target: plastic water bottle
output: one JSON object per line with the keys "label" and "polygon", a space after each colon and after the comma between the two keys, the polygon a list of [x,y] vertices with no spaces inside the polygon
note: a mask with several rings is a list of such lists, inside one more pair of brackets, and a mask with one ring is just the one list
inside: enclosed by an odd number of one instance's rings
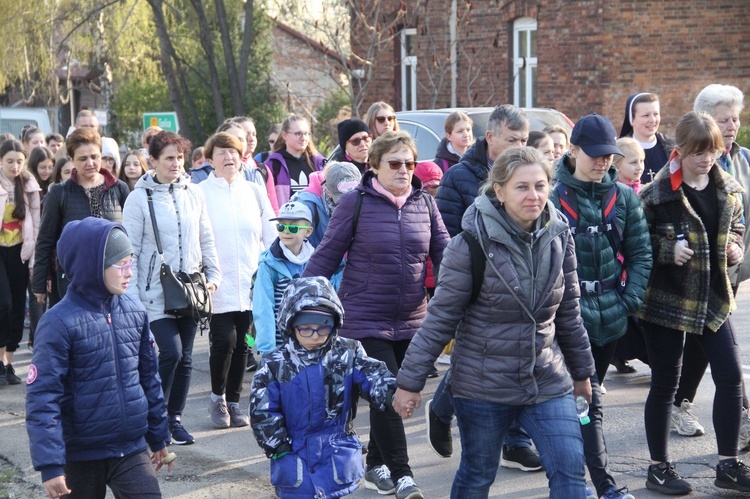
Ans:
{"label": "plastic water bottle", "polygon": [[590,423],[590,419],[588,415],[589,411],[589,405],[583,396],[578,396],[576,400],[576,411],[581,425],[585,425]]}

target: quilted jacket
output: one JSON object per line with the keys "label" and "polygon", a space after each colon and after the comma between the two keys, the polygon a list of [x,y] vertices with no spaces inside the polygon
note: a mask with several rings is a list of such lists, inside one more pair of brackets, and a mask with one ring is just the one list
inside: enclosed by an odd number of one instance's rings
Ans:
{"label": "quilted jacket", "polygon": [[[584,294],[581,298],[581,314],[592,344],[602,346],[616,340],[625,334],[627,327],[627,318],[638,310],[643,302],[643,297],[652,267],[652,256],[647,224],[639,199],[631,188],[616,182],[616,170],[613,165],[600,183],[586,182],[574,178],[568,163],[568,155],[563,155],[556,170],[556,180],[564,184],[574,191],[579,205],[578,218],[578,229],[575,235],[575,243],[579,281],[604,282],[622,279],[623,263],[617,258],[618,252],[613,248],[605,232],[589,233],[585,227],[603,224],[602,199],[613,185],[617,185],[616,216],[622,232],[622,240],[618,251],[624,258],[626,273],[626,285],[624,289],[611,288],[600,293]],[[555,190],[550,196],[551,201],[560,209],[560,201]]]}
{"label": "quilted jacket", "polygon": [[462,218],[465,212],[474,202],[482,185],[487,180],[490,169],[487,154],[487,143],[485,139],[478,139],[472,147],[465,153],[460,162],[449,168],[445,173],[440,183],[436,196],[437,205],[443,219],[446,229],[452,238],[462,231]]}
{"label": "quilted jacket", "polygon": [[[52,262],[53,252],[64,226],[69,222],[75,220],[81,220],[91,215],[90,202],[83,187],[79,185],[77,172],[74,170],[71,178],[60,184],[53,185],[49,190],[44,202],[38,236],[36,242],[34,270],[32,277],[32,292],[37,293],[45,293],[47,288],[46,283],[49,268]],[[116,179],[109,171],[102,169],[99,173],[104,176],[104,190],[101,201],[103,215],[104,219],[118,223],[122,221],[122,211],[130,191],[127,184]],[[63,268],[58,267],[58,277],[61,283],[60,291],[62,296],[67,285],[67,279],[62,279]]]}
{"label": "quilted jacket", "polygon": [[108,234],[114,227],[123,227],[99,218],[67,223],[58,245],[58,255],[72,282],[64,298],[41,317],[36,333],[33,356],[27,380],[26,423],[34,469],[41,471],[43,481],[63,475],[65,462],[98,460],[123,457],[146,449],[147,443],[153,452],[162,449],[169,437],[166,412],[158,370],[158,360],[145,309],[136,297],[111,295],[105,287],[103,277],[104,248]]}
{"label": "quilted jacket", "polygon": [[534,404],[565,395],[573,390],[572,380],[585,380],[594,373],[594,364],[591,349],[581,317],[574,245],[568,226],[550,202],[533,233],[526,232],[510,221],[495,199],[483,194],[467,212],[463,221],[463,228],[479,239],[487,259],[479,295],[475,303],[470,303],[473,285],[470,247],[463,235],[452,239],[447,248],[441,266],[439,282],[422,326],[410,344],[397,377],[398,387],[415,393],[422,390],[431,367],[445,345],[456,335],[452,354],[451,383],[454,396],[510,405]]}
{"label": "quilted jacket", "polygon": [[[421,182],[416,176],[412,178],[413,191],[402,208],[398,209],[392,201],[376,191],[372,185],[373,171],[364,174],[359,186],[341,197],[322,241],[309,261],[303,275],[331,277],[348,251],[347,261],[339,292],[348,319],[339,333],[344,337],[359,339],[368,337],[389,340],[407,340],[412,338],[421,324],[426,312],[426,261],[429,256],[435,266],[439,266],[449,236],[431,197],[424,198]],[[358,196],[363,196],[356,234],[353,234],[353,217]],[[427,200],[433,205],[431,211],[426,204]]]}
{"label": "quilted jacket", "polygon": [[147,199],[147,189],[153,191],[153,202],[165,261],[174,271],[195,272],[205,268],[206,280],[220,286],[221,275],[211,222],[209,217],[204,193],[199,186],[191,183],[189,178],[183,175],[174,184],[162,184],[155,181],[150,171],[139,179],[123,210],[123,222],[132,244],[137,263],[133,268],[133,275],[128,293],[141,299],[147,310],[151,322],[171,316],[164,314],[164,301],[160,278],[161,259],[158,254]]}

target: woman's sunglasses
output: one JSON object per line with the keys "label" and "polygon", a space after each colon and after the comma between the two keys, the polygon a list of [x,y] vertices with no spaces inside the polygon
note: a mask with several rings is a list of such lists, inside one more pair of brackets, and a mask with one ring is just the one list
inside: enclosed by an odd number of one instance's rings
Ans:
{"label": "woman's sunglasses", "polygon": [[301,229],[305,230],[313,227],[307,225],[303,225],[287,224],[277,223],[276,229],[280,234],[286,230],[291,234],[296,234]]}
{"label": "woman's sunglasses", "polygon": [[386,122],[386,120],[389,122],[395,122],[396,118],[396,117],[392,115],[390,116],[378,116],[375,118],[378,123],[382,124]]}
{"label": "woman's sunglasses", "polygon": [[388,160],[383,160],[383,162],[387,162],[391,170],[399,170],[403,164],[407,170],[414,170],[416,166],[416,161]]}
{"label": "woman's sunglasses", "polygon": [[350,140],[346,142],[349,143],[355,147],[359,147],[362,142],[364,141],[369,143],[372,140],[372,136],[368,134],[367,136],[354,139],[350,139]]}

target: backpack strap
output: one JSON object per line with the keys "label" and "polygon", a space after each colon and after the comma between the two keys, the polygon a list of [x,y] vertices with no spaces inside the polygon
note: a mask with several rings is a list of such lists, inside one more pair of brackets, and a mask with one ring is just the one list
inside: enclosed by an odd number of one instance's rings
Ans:
{"label": "backpack strap", "polygon": [[562,210],[568,220],[568,224],[573,235],[575,235],[578,227],[578,208],[577,197],[574,190],[559,181],[555,187],[555,188]]}
{"label": "backpack strap", "polygon": [[431,200],[431,196],[427,193],[423,191],[422,196],[423,198],[426,203],[428,209],[430,221],[432,224],[433,216],[433,208]]}
{"label": "backpack strap", "polygon": [[[602,223],[585,227],[586,233],[592,233],[601,232],[605,233],[615,253],[619,252],[623,232],[618,220],[616,208],[617,202],[618,185],[616,181],[603,197],[601,206],[602,214]],[[575,191],[563,183],[558,183],[555,188],[563,212],[568,219],[568,224],[573,235],[575,236],[579,228],[579,208]]]}
{"label": "backpack strap", "polygon": [[352,233],[351,237],[350,244],[353,242],[356,235],[360,213],[361,212],[362,200],[365,193],[364,191],[360,191],[356,199],[354,212],[352,226]]}
{"label": "backpack strap", "polygon": [[618,188],[618,184],[616,181],[605,195],[602,201],[602,218],[604,222],[604,228],[606,235],[615,254],[619,253],[620,245],[622,241],[623,230],[617,218],[616,208]]}
{"label": "backpack strap", "polygon": [[464,231],[460,234],[469,246],[470,254],[472,281],[472,288],[470,304],[475,303],[479,296],[483,282],[486,263],[486,256],[477,238],[472,234],[466,231]]}

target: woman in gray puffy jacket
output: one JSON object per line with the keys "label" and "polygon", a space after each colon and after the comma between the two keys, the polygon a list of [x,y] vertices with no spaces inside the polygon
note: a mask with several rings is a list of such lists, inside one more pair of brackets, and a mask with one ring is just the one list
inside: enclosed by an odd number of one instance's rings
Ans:
{"label": "woman in gray puffy jacket", "polygon": [[160,281],[161,258],[158,253],[147,197],[152,196],[154,211],[165,262],[175,271],[192,273],[205,269],[208,290],[213,293],[221,282],[221,276],[212,227],[203,190],[190,182],[183,169],[185,157],[190,153],[190,142],[172,132],[162,131],[153,136],[149,143],[150,162],[155,169],[140,177],[123,210],[123,224],[131,241],[137,264],[133,266],[133,275],[128,293],[139,297],[148,312],[150,327],[159,348],[159,372],[167,408],[172,443],[182,445],[194,444],[194,438],[182,425],[182,413],[185,407],[192,373],[192,352],[197,326],[192,317],[179,317],[165,313],[164,293]]}
{"label": "woman in gray puffy jacket", "polygon": [[[450,497],[487,497],[499,464],[501,448],[510,424],[517,418],[534,440],[549,479],[550,497],[586,497],[583,444],[573,396],[591,397],[589,378],[594,372],[593,358],[580,314],[574,243],[567,225],[548,199],[552,171],[538,151],[525,147],[509,149],[496,159],[485,188],[463,217],[463,234],[452,239],[443,255],[438,286],[422,326],[412,341],[398,375],[394,408],[404,417],[409,417],[420,404],[420,394],[431,366],[450,339],[455,335],[451,383],[463,452]],[[484,272],[479,292],[473,301],[472,260],[478,262],[473,250],[484,252]],[[475,238],[478,244],[470,246],[470,238]]]}

